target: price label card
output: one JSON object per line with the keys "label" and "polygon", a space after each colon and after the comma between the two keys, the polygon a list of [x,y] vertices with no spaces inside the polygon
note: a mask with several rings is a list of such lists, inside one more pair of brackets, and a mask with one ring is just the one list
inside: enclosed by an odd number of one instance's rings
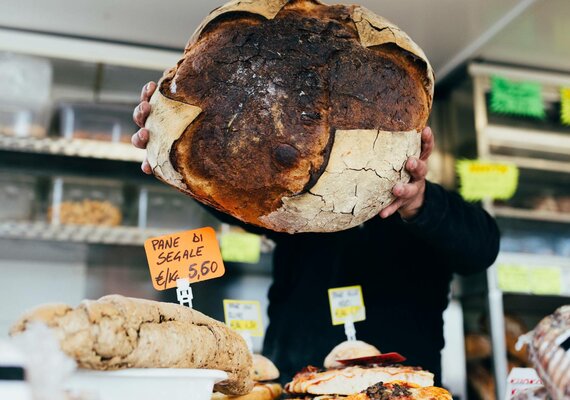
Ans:
{"label": "price label card", "polygon": [[535,267],[530,269],[530,278],[531,292],[535,294],[550,295],[560,295],[562,292],[562,271],[560,267]]}
{"label": "price label card", "polygon": [[490,107],[492,112],[510,114],[544,119],[546,115],[545,111],[545,107],[542,95],[542,87],[538,82],[514,81],[498,76],[494,76],[491,80],[491,92]]}
{"label": "price label card", "polygon": [[239,332],[247,332],[252,336],[259,337],[263,336],[263,326],[260,303],[259,301],[223,299],[225,321],[228,326],[232,329]]}
{"label": "price label card", "polygon": [[261,239],[259,235],[248,233],[232,232],[221,235],[221,248],[222,256],[225,261],[248,263],[258,263],[260,259],[261,247]]}
{"label": "price label card", "polygon": [[460,193],[465,200],[474,201],[488,198],[506,200],[512,197],[515,193],[518,185],[519,171],[515,165],[484,162],[475,160],[459,160],[456,165],[457,172],[460,180]]}
{"label": "price label card", "polygon": [[561,122],[565,125],[566,125],[570,126],[570,87],[566,87],[568,88],[563,88],[560,90],[561,104]]}
{"label": "price label card", "polygon": [[525,266],[509,264],[500,264],[498,267],[498,285],[501,290],[505,292],[527,293],[531,293],[530,271],[529,267]]}
{"label": "price label card", "polygon": [[225,274],[225,269],[214,229],[209,227],[175,233],[146,240],[144,245],[153,285],[156,290],[163,290],[176,287],[177,279],[186,278],[191,283],[207,280],[220,277]]}
{"label": "price label card", "polygon": [[365,310],[361,286],[357,285],[358,286],[353,286],[336,288],[332,288],[328,290],[332,321],[333,325],[343,325],[349,316],[353,322],[362,321],[366,319]]}

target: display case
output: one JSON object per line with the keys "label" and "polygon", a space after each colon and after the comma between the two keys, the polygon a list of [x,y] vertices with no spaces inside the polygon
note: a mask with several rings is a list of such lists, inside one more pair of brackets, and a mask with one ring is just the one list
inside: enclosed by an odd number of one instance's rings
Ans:
{"label": "display case", "polygon": [[45,138],[47,131],[47,112],[28,107],[16,105],[4,104],[0,104],[0,135],[22,138],[24,137]]}
{"label": "display case", "polygon": [[122,184],[116,181],[84,178],[56,177],[53,181],[50,197],[50,204],[47,214],[47,220],[53,224],[114,226],[122,225],[124,221],[123,214],[123,206],[124,202]]}
{"label": "display case", "polygon": [[36,178],[30,176],[4,173],[0,173],[0,221],[4,222],[8,221],[29,222],[35,218]]}
{"label": "display case", "polygon": [[180,230],[194,229],[206,226],[210,226],[217,230],[219,221],[209,214],[205,207],[200,205],[193,199],[173,189],[167,188],[163,188],[149,185],[141,188],[139,198],[139,211],[138,226],[142,229],[161,229],[173,231]]}
{"label": "display case", "polygon": [[83,139],[105,141],[116,143],[130,143],[131,136],[138,129],[132,120],[133,105],[115,104],[87,103],[60,103],[58,107],[58,120],[60,136],[67,139]]}

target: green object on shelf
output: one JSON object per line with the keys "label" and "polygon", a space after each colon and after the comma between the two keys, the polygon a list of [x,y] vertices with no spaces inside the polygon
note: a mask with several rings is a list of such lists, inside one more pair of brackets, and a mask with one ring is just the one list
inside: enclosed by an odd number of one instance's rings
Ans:
{"label": "green object on shelf", "polygon": [[493,76],[491,80],[491,97],[490,106],[492,113],[509,114],[544,119],[546,115],[544,102],[542,96],[542,87],[539,83],[522,81],[512,81],[499,76]]}
{"label": "green object on shelf", "polygon": [[562,272],[560,267],[535,267],[530,269],[531,292],[535,294],[552,295],[560,295],[562,292]]}
{"label": "green object on shelf", "polygon": [[531,287],[529,270],[528,266],[524,266],[512,264],[500,264],[498,267],[498,285],[500,290],[507,292],[527,293],[531,292]]}
{"label": "green object on shelf", "polygon": [[261,240],[260,236],[249,233],[232,232],[221,235],[221,251],[223,260],[231,262],[253,263],[254,264],[259,262],[261,250]]}
{"label": "green object on shelf", "polygon": [[460,193],[465,200],[472,201],[481,200],[485,198],[508,200],[515,194],[518,186],[519,170],[514,164],[495,163],[491,163],[478,160],[457,160],[456,167],[460,182]]}
{"label": "green object on shelf", "polygon": [[560,114],[562,124],[570,126],[570,89],[568,86],[567,88],[563,88],[560,90],[561,102],[561,116]]}

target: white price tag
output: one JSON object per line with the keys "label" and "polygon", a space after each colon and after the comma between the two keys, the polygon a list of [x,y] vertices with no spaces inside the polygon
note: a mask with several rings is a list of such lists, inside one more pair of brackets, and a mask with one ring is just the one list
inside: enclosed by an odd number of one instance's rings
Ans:
{"label": "white price tag", "polygon": [[365,310],[361,286],[356,286],[333,288],[328,290],[332,321],[333,325],[340,325],[345,323],[349,319],[353,322],[362,321],[366,319]]}

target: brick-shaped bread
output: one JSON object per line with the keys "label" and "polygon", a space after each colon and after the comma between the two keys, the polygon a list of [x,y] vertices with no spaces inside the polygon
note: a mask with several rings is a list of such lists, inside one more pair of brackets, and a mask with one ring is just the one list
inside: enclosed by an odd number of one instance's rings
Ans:
{"label": "brick-shaped bread", "polygon": [[394,199],[391,193],[394,184],[410,180],[403,166],[409,156],[419,156],[421,131],[427,122],[433,100],[434,74],[425,54],[403,31],[387,20],[358,5],[328,5],[315,0],[234,0],[215,10],[206,18],[190,40],[179,63],[164,74],[151,100],[151,112],[146,125],[150,132],[147,155],[155,176],[202,202],[251,224],[289,233],[338,231],[356,226],[376,215]]}
{"label": "brick-shaped bread", "polygon": [[128,368],[192,368],[224,370],[228,373],[229,379],[216,385],[216,390],[227,394],[242,395],[250,392],[253,387],[252,372],[252,357],[243,338],[222,323],[206,316],[195,310],[175,304],[111,295],[95,301],[85,300],[75,309],[66,305],[43,305],[24,315],[11,329],[12,336],[24,331],[30,322],[43,322],[54,331],[64,352],[77,361],[78,365],[83,368],[101,370]]}

